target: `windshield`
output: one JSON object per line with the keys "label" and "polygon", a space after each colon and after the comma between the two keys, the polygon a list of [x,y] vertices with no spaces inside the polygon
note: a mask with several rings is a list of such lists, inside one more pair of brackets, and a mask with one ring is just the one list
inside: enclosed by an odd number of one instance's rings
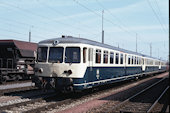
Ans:
{"label": "windshield", "polygon": [[49,48],[45,47],[39,47],[38,50],[38,62],[46,62],[47,58],[47,49]]}
{"label": "windshield", "polygon": [[65,56],[66,54],[65,58],[65,62],[68,63],[80,63],[80,48],[78,47],[68,47],[66,48],[66,52]]}
{"label": "windshield", "polygon": [[58,63],[62,63],[63,61],[63,49],[65,48],[61,47],[51,47],[49,53],[49,62]]}

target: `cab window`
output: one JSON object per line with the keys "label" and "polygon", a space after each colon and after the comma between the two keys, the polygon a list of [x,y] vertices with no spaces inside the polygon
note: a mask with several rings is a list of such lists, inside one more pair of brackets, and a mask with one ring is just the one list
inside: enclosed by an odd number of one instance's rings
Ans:
{"label": "cab window", "polygon": [[66,47],[65,59],[65,63],[80,63],[80,48],[78,47]]}
{"label": "cab window", "polygon": [[47,60],[47,52],[48,48],[46,47],[39,47],[38,50],[38,62],[46,62]]}
{"label": "cab window", "polygon": [[64,48],[62,47],[50,47],[49,54],[49,58],[48,62],[57,63],[62,63],[63,61],[63,52]]}

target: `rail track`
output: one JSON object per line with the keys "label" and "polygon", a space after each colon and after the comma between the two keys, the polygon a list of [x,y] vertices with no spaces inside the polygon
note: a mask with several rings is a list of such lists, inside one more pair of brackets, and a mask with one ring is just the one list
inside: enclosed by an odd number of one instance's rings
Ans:
{"label": "rail track", "polygon": [[[16,107],[17,109],[20,106],[22,106],[38,102],[41,102],[56,95],[56,94],[53,90],[47,91],[49,92],[44,92],[44,91],[37,89],[33,89],[35,90],[29,90],[24,92],[20,92],[10,95],[11,96],[18,96],[22,98],[16,98],[16,99],[5,102],[0,103],[0,111],[3,112],[1,111],[8,112],[11,108],[14,112]],[[9,96],[5,97],[8,98],[8,97]]]}
{"label": "rail track", "polygon": [[5,83],[1,84],[0,85],[1,86],[6,85],[17,84],[21,83],[32,82],[31,80],[19,80],[17,81],[9,81]]}
{"label": "rail track", "polygon": [[156,104],[158,100],[156,99],[162,98],[158,96],[165,94],[163,93],[170,87],[166,87],[168,86],[168,78],[164,78],[162,79],[148,87],[132,96],[124,101],[115,106],[107,111],[108,112],[119,112],[123,113],[132,112],[149,112],[153,109]]}
{"label": "rail track", "polygon": [[159,97],[150,108],[147,112],[149,113],[150,112],[154,112],[152,113],[157,112],[169,112],[167,110],[169,103],[169,86],[168,86]]}
{"label": "rail track", "polygon": [[[95,97],[95,98],[99,95],[110,90],[112,90],[116,88],[120,88],[132,83],[134,82],[125,82],[123,85],[118,83],[119,85],[115,87],[116,83],[111,89],[106,89],[105,87],[101,88],[101,90],[88,93],[90,92],[88,91],[83,93],[79,93],[79,94],[75,96],[74,93],[70,94],[67,94],[63,95],[54,93],[48,94],[44,94],[44,96],[40,96],[40,98],[38,95],[36,96],[29,97],[29,99],[25,101],[4,106],[0,107],[0,111],[9,112],[17,112],[32,113],[39,112],[44,111],[42,112],[53,111],[54,109],[55,113],[57,111],[61,111],[65,109],[70,108],[72,107],[80,104],[90,100],[91,97]],[[72,104],[70,103],[74,103],[74,105]],[[63,108],[66,107],[67,105],[67,108]]]}
{"label": "rail track", "polygon": [[10,84],[5,84],[7,85],[3,84],[5,85],[0,85],[0,96],[7,94],[17,93],[20,92],[24,92],[30,90],[36,89],[38,88],[34,87],[34,83],[33,85],[31,81],[23,81],[21,82],[14,82]]}

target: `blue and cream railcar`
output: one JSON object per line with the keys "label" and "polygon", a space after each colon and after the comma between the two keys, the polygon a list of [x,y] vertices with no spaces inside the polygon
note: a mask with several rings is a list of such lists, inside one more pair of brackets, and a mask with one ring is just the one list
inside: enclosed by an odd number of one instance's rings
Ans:
{"label": "blue and cream railcar", "polygon": [[130,79],[137,77],[142,74],[145,74],[150,72],[157,71],[162,69],[163,63],[159,60],[137,53],[130,51],[111,46],[97,42],[85,39],[68,36],[69,37],[64,37],[46,40],[39,42],[38,52],[37,57],[37,62],[35,66],[35,77],[34,81],[37,86],[46,87],[50,86],[62,90],[81,90],[104,84],[109,83]]}

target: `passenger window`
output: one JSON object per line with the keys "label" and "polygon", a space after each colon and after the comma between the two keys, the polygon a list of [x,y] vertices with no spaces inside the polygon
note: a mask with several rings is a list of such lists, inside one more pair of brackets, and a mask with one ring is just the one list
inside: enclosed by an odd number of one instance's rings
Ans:
{"label": "passenger window", "polygon": [[134,64],[134,57],[132,55],[132,64]]}
{"label": "passenger window", "polygon": [[112,52],[110,52],[110,64],[113,64],[114,62],[114,53]]}
{"label": "passenger window", "polygon": [[134,57],[134,64],[136,64],[136,57]]}
{"label": "passenger window", "polygon": [[128,64],[130,64],[131,57],[129,55],[128,58]]}
{"label": "passenger window", "polygon": [[136,64],[138,64],[138,57],[136,57]]}
{"label": "passenger window", "polygon": [[123,64],[123,54],[121,54],[120,57],[120,64]]}
{"label": "passenger window", "polygon": [[96,50],[96,63],[101,63],[101,50]]}
{"label": "passenger window", "polygon": [[119,64],[119,53],[116,53],[116,64]]}
{"label": "passenger window", "polygon": [[104,51],[103,58],[103,63],[108,63],[108,51]]}
{"label": "passenger window", "polygon": [[86,56],[87,48],[83,48],[83,63],[86,63]]}

